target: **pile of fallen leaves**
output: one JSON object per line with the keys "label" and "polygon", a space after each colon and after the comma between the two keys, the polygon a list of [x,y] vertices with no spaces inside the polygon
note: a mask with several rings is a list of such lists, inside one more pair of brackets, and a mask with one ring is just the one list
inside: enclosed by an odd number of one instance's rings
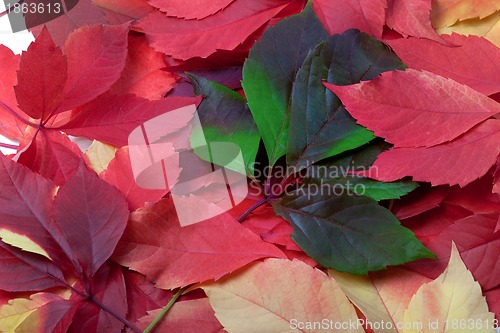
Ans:
{"label": "pile of fallen leaves", "polygon": [[[500,309],[500,1],[445,0],[297,0],[79,0],[65,14],[32,29],[36,39],[20,57],[0,45],[0,134],[19,142],[11,156],[0,156],[0,331],[40,333],[203,332],[399,332],[496,332]],[[239,146],[250,191],[242,203],[222,214],[197,224],[181,226],[168,188],[145,189],[137,185],[131,162],[130,133],[151,119],[194,103],[208,142],[228,142]],[[83,152],[69,136],[93,139],[92,146]],[[190,177],[179,168],[177,178]]]}

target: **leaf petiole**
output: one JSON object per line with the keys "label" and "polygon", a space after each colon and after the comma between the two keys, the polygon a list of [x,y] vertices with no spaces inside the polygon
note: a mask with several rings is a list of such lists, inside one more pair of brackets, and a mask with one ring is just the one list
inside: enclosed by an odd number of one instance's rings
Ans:
{"label": "leaf petiole", "polygon": [[177,300],[187,288],[188,287],[183,287],[178,290],[165,307],[155,318],[146,328],[143,332],[143,333],[147,333],[151,332],[154,328],[165,316]]}

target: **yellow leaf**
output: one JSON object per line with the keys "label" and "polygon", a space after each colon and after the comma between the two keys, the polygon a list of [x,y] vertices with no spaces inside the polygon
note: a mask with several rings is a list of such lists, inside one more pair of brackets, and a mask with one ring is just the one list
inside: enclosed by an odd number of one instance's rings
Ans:
{"label": "yellow leaf", "polygon": [[309,332],[359,333],[364,332],[358,322],[355,310],[336,282],[321,271],[296,260],[292,261],[280,259],[268,259],[263,262],[253,264],[214,283],[201,285],[208,297],[217,317],[228,333]]}
{"label": "yellow leaf", "polygon": [[47,252],[36,243],[28,237],[24,235],[18,234],[6,229],[0,229],[0,237],[2,241],[10,245],[21,249],[25,251],[38,254],[46,257],[51,260],[51,259]]}
{"label": "yellow leaf", "polygon": [[388,270],[374,273],[367,276],[358,276],[329,270],[329,274],[338,282],[344,292],[348,297],[360,310],[366,316],[366,326],[371,329],[376,333],[402,333],[405,325],[416,325],[415,328],[419,329],[420,323],[404,323],[404,311],[410,302],[411,298],[422,285],[430,281],[430,279],[419,274],[402,268],[392,268]]}
{"label": "yellow leaf", "polygon": [[458,21],[475,18],[481,19],[490,15],[499,10],[500,10],[500,1],[494,0],[433,0],[431,14],[432,25],[436,28],[440,28],[446,26],[450,26],[454,24]]}
{"label": "yellow leaf", "polygon": [[[0,332],[7,333],[14,333],[23,323],[23,330],[32,328],[32,332],[36,332],[37,321],[36,317],[31,316],[37,309],[47,303],[49,300],[44,298],[42,294],[36,294],[31,296],[31,299],[19,298],[10,300],[8,303],[0,307]],[[25,320],[30,317],[30,321],[25,323]]]}
{"label": "yellow leaf", "polygon": [[107,144],[94,140],[90,147],[86,150],[85,154],[88,158],[91,168],[98,174],[107,169],[108,165],[115,156],[117,149],[116,147],[111,145]]}
{"label": "yellow leaf", "polygon": [[454,243],[447,269],[435,280],[422,286],[413,297],[404,315],[405,322],[422,322],[424,325],[422,330],[405,329],[403,333],[494,333],[494,314],[489,312],[486,300],[482,295],[481,288],[463,262]]}
{"label": "yellow leaf", "polygon": [[497,46],[500,47],[500,11],[497,12],[489,16],[482,19],[471,19],[459,22],[453,26],[440,28],[436,30],[440,34],[450,34],[454,32],[465,35],[474,35],[484,37]]}

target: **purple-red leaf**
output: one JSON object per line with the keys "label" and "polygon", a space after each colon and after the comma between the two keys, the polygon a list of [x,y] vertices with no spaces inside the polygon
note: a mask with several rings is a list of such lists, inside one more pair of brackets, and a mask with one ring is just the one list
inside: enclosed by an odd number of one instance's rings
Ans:
{"label": "purple-red leaf", "polygon": [[81,269],[86,277],[92,277],[99,268],[111,255],[125,228],[129,212],[123,195],[116,189],[100,179],[92,172],[88,170],[83,162],[71,178],[59,190],[53,204],[53,213],[54,221],[65,238],[66,246],[65,250],[77,269]]}

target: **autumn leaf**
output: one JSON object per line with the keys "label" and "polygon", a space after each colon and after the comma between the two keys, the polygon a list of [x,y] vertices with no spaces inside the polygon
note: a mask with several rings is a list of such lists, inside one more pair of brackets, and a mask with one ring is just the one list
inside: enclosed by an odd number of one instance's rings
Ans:
{"label": "autumn leaf", "polygon": [[148,2],[153,6],[164,12],[169,16],[172,16],[180,18],[201,20],[223,10],[230,5],[239,0],[218,0],[207,3],[201,0],[197,0],[187,3],[180,0],[152,0]]}
{"label": "autumn leaf", "polygon": [[114,94],[121,95],[131,93],[141,97],[153,100],[159,100],[174,87],[179,77],[162,69],[166,66],[162,54],[154,51],[149,46],[145,38],[138,36],[129,36],[128,45],[128,52],[125,66],[118,81],[111,87],[110,92]]}
{"label": "autumn leaf", "polygon": [[[317,330],[309,328],[298,328],[297,323],[320,322],[326,318],[342,323],[357,322],[356,312],[335,281],[319,270],[312,268],[301,262],[278,259],[268,259],[263,262],[255,263],[214,283],[200,285],[207,295],[216,315],[226,330],[233,333],[262,332],[313,332]],[[355,328],[340,329],[328,326],[330,332],[339,332],[360,333],[364,331],[355,325]]]}
{"label": "autumn leaf", "polygon": [[341,33],[349,29],[354,28],[366,33],[376,38],[380,38],[382,35],[383,27],[385,22],[386,16],[385,10],[387,6],[387,0],[381,0],[371,1],[365,0],[357,1],[353,0],[341,1],[335,0],[331,1],[325,0],[313,0],[312,4],[316,14],[326,28],[330,35]]}
{"label": "autumn leaf", "polygon": [[500,4],[494,1],[482,0],[435,0],[433,3],[431,15],[433,25],[437,28],[452,25],[458,21],[474,18],[483,18],[492,14],[496,11],[500,10]]}
{"label": "autumn leaf", "polygon": [[386,22],[387,26],[393,29],[401,34],[405,37],[411,36],[419,38],[424,38],[434,40],[438,42],[444,43],[440,36],[436,33],[431,24],[430,12],[431,10],[431,0],[387,0],[387,15]]}
{"label": "autumn leaf", "polygon": [[[21,58],[18,73],[18,83],[15,87],[16,95],[20,108],[32,118],[45,120],[52,115],[59,105],[64,97],[61,93],[68,77],[68,65],[65,57],[60,48],[55,45],[47,29],[43,29],[36,42],[31,44],[27,52]],[[35,85],[31,77],[37,77]]]}
{"label": "autumn leaf", "polygon": [[274,246],[264,242],[256,235],[240,225],[232,218],[227,213],[206,221],[184,227],[180,226],[172,199],[168,198],[161,200],[153,206],[144,208],[132,213],[126,230],[113,256],[114,260],[121,264],[145,275],[163,289],[170,289],[208,280],[217,279],[259,258],[272,257],[283,257],[282,253]]}
{"label": "autumn leaf", "polygon": [[432,280],[422,275],[408,270],[397,268],[392,268],[385,271],[371,273],[367,276],[356,276],[346,273],[342,273],[331,270],[327,272],[335,279],[351,302],[352,302],[362,311],[368,322],[375,324],[375,325],[383,322],[392,324],[392,329],[388,330],[384,329],[375,329],[375,333],[382,332],[388,332],[403,333],[404,331],[399,325],[404,322],[404,312],[410,302],[412,297],[422,285]]}
{"label": "autumn leaf", "polygon": [[395,39],[386,41],[396,53],[410,68],[429,71],[444,77],[450,78],[457,82],[467,85],[486,95],[491,95],[500,91],[500,68],[498,64],[500,61],[500,49],[483,38],[472,36],[467,37],[456,34],[449,36],[443,35],[442,38],[451,44],[456,45],[451,47],[428,40],[411,38],[405,39]]}
{"label": "autumn leaf", "polygon": [[481,36],[487,39],[498,47],[500,47],[500,11],[493,14],[482,19],[470,19],[458,22],[450,27],[444,27],[437,29],[437,32],[441,34],[450,34],[454,32],[465,35],[472,35]]}
{"label": "autumn leaf", "polygon": [[423,181],[430,182],[433,186],[445,184],[464,186],[484,175],[495,163],[500,152],[500,148],[497,143],[500,136],[500,121],[492,119],[480,124],[465,135],[450,142],[432,147],[408,148],[398,148],[387,151],[380,155],[369,172],[370,176],[382,181],[392,181],[407,176],[412,176],[414,181]]}
{"label": "autumn leaf", "polygon": [[168,16],[160,12],[153,12],[141,20],[137,26],[145,32],[150,44],[155,50],[163,52],[177,59],[184,60],[195,57],[205,58],[214,53],[219,49],[226,50],[233,50],[261,27],[266,24],[289,4],[290,0],[281,0],[271,3],[261,0],[249,2],[238,0],[224,10],[218,12],[201,20],[186,20]]}
{"label": "autumn leaf", "polygon": [[[500,105],[487,97],[468,87],[429,72],[409,69],[405,71],[387,72],[371,81],[363,82],[356,85],[342,86],[325,83],[341,100],[351,115],[361,124],[374,131],[375,135],[383,137],[397,147],[429,147],[453,140],[482,121],[500,112]],[[381,114],[385,115],[382,119]]]}
{"label": "autumn leaf", "polygon": [[[202,298],[200,299],[181,301],[177,303],[168,314],[168,315],[155,329],[162,332],[174,331],[177,333],[221,333],[225,332],[223,328],[215,316],[212,308],[207,298]],[[155,310],[149,311],[148,315],[143,317],[138,320],[138,327],[144,329],[153,321],[161,310],[160,308]]]}
{"label": "autumn leaf", "polygon": [[39,293],[31,295],[30,299],[19,298],[10,300],[8,304],[0,307],[0,330],[3,332],[22,332],[43,333],[47,332],[62,333],[66,331],[71,323],[71,320],[77,308],[73,303],[50,293]]}
{"label": "autumn leaf", "polygon": [[[489,312],[486,301],[482,295],[481,288],[462,261],[457,248],[453,245],[450,259],[447,269],[435,280],[422,286],[412,298],[404,315],[404,321],[412,323],[420,322],[424,324],[423,329],[404,329],[409,333],[434,332],[468,332],[472,331],[480,333],[485,332],[494,333],[494,314]],[[435,328],[424,323],[436,322]]]}
{"label": "autumn leaf", "polygon": [[0,44],[0,64],[1,68],[0,73],[0,115],[2,120],[0,123],[0,129],[2,134],[12,139],[18,139],[22,138],[24,130],[27,126],[25,121],[19,115],[21,112],[18,107],[14,87],[17,83],[17,76],[16,71],[19,65],[19,56],[14,54],[6,47]]}

